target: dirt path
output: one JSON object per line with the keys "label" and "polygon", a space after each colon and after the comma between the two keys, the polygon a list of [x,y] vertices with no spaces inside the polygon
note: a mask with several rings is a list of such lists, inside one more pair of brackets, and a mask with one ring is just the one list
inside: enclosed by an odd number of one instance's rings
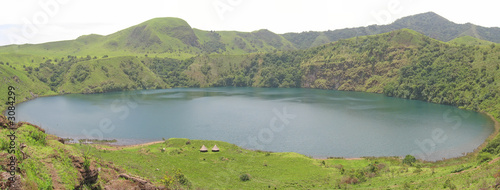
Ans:
{"label": "dirt path", "polygon": [[346,160],[363,160],[363,158],[343,158]]}
{"label": "dirt path", "polygon": [[57,172],[53,166],[53,165],[50,160],[49,162],[44,162],[45,165],[49,171],[52,182],[53,188],[57,190],[60,189],[64,189],[64,188],[59,182],[59,175],[58,177]]}
{"label": "dirt path", "polygon": [[147,146],[160,143],[162,143],[165,141],[153,141],[155,142],[141,143],[143,144],[129,145],[112,145],[102,144],[104,145],[98,144],[91,144],[89,145],[93,146],[98,149],[103,150],[107,150],[112,151],[117,150],[121,150],[125,148],[135,148],[140,147]]}
{"label": "dirt path", "polygon": [[[476,170],[482,167],[480,166],[470,169],[465,170],[455,173],[450,174],[452,175],[461,174],[467,172]],[[488,165],[490,165],[498,161],[499,159],[500,161],[500,157],[498,157],[488,162]]]}
{"label": "dirt path", "polygon": [[500,161],[500,157],[498,157],[488,162],[488,164],[492,164],[498,161],[499,159]]}
{"label": "dirt path", "polygon": [[146,143],[141,144],[131,145],[122,146],[122,147],[133,148],[145,146],[147,146],[151,145],[166,142],[164,141],[156,141],[152,142]]}

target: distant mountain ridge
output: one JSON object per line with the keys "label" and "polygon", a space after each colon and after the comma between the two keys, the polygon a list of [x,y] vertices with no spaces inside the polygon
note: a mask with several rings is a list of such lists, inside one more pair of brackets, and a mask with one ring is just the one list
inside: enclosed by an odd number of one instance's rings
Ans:
{"label": "distant mountain ridge", "polygon": [[277,34],[265,29],[249,32],[227,31],[206,31],[193,28],[184,20],[177,18],[155,18],[105,36],[93,34],[81,36],[74,40],[61,41],[38,44],[12,45],[0,47],[0,53],[34,54],[43,56],[50,55],[64,56],[69,55],[78,55],[82,56],[91,55],[104,56],[143,55],[148,54],[163,57],[186,58],[201,54],[233,54],[238,55],[252,53],[258,53],[289,50],[306,49],[347,38],[385,33],[405,28],[413,30],[435,39],[447,42],[456,38],[464,36],[470,36],[478,39],[500,43],[500,28],[496,27],[490,28],[469,24],[456,24],[432,12],[428,12],[402,18],[388,25],[373,25],[365,27],[351,28],[319,32],[312,31],[308,32]]}
{"label": "distant mountain ridge", "polygon": [[413,30],[435,39],[446,42],[462,36],[471,36],[477,39],[500,43],[500,28],[496,27],[484,27],[468,23],[464,24],[456,24],[433,12],[428,12],[401,18],[390,24],[386,25],[372,25],[365,27],[349,28],[330,31],[318,32],[313,31],[298,33],[286,33],[281,35],[294,44],[298,49],[306,49],[312,47],[317,46],[316,42],[321,38],[321,41],[327,43],[339,40],[360,36],[379,34],[397,30],[405,28]]}

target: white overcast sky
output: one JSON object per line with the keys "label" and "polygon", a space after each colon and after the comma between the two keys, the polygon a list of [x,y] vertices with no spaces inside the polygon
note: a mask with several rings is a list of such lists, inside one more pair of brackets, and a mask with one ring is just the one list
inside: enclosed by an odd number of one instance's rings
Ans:
{"label": "white overcast sky", "polygon": [[252,31],[260,29],[268,29],[276,33],[311,31],[321,31],[378,24],[388,24],[398,18],[410,15],[432,11],[456,23],[464,23],[468,22],[487,27],[500,27],[500,14],[498,1],[487,1],[483,0],[469,1],[407,0],[143,0],[139,1],[121,0],[19,0],[15,1],[3,0],[0,3],[0,45],[27,43],[40,43],[54,41],[75,39],[79,36],[89,34],[96,34],[107,35],[156,17],[176,17],[184,19],[194,28],[206,30],[225,30]]}

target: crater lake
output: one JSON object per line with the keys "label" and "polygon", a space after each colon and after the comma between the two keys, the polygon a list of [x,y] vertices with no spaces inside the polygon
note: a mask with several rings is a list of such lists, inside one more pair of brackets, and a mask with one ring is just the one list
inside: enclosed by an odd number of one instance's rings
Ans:
{"label": "crater lake", "polygon": [[117,144],[136,144],[175,137],[182,138],[226,141],[246,148],[280,152],[294,152],[319,158],[332,157],[391,156],[403,156],[409,154],[425,160],[437,160],[459,156],[477,149],[494,130],[494,122],[487,115],[450,106],[389,97],[379,94],[314,89],[254,88],[179,88],[175,89],[147,90],[93,94],[72,94],[39,98],[17,105],[17,120],[30,122],[39,125],[49,133],[62,137],[77,139],[118,139]]}

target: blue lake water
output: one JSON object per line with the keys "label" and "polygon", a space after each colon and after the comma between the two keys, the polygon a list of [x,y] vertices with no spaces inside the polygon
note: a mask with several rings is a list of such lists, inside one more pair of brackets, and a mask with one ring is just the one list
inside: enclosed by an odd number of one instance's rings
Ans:
{"label": "blue lake water", "polygon": [[120,144],[140,143],[174,137],[196,139],[219,140],[236,144],[246,148],[280,152],[296,152],[310,156],[319,157],[401,156],[411,154],[426,160],[436,160],[460,156],[477,148],[494,131],[494,122],[486,115],[449,106],[388,97],[379,94],[310,89],[235,88],[203,88],[199,89],[171,89],[118,92],[90,95],[74,94],[39,98],[17,105],[17,120],[22,121],[29,121],[46,129],[48,133],[70,138],[117,139]]}

